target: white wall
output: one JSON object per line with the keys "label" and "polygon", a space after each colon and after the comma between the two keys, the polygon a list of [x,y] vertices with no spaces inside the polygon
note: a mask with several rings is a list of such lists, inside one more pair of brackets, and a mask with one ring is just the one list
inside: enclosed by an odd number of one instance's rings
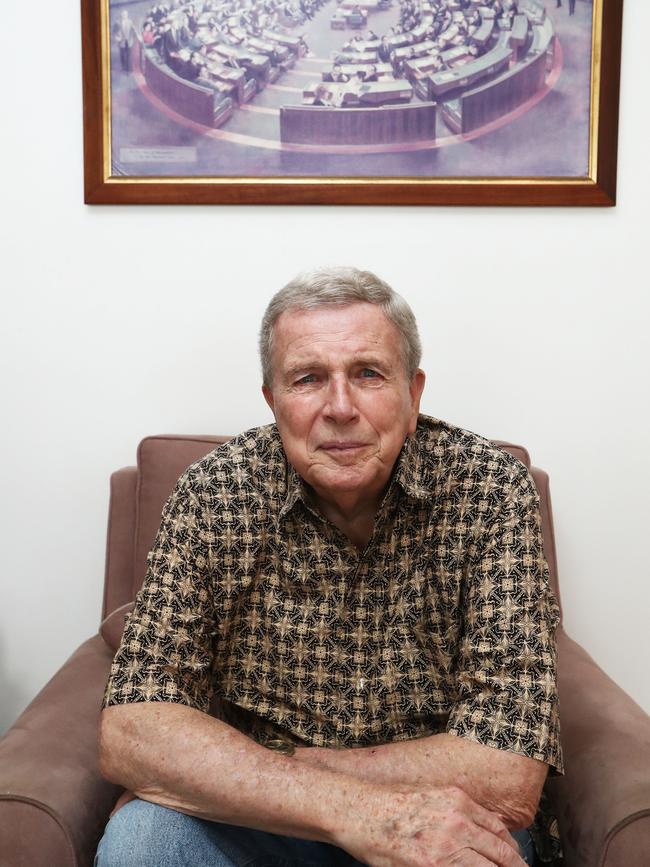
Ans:
{"label": "white wall", "polygon": [[97,629],[101,598],[109,472],[134,461],[136,444],[143,435],[164,432],[236,432],[270,418],[260,396],[255,348],[257,326],[267,298],[299,269],[327,262],[356,264],[379,272],[412,302],[423,332],[429,381],[423,409],[476,431],[524,443],[551,476],[567,627],[622,686],[650,711],[648,660],[648,408],[648,120],[645,34],[650,33],[650,4],[641,0],[626,3],[618,208],[603,210],[84,207],[82,203],[81,71],[77,4],[40,3],[38,27],[30,26],[30,53],[40,62],[27,65],[20,55],[25,18],[22,4],[9,4],[3,13],[11,31],[2,53],[2,301],[0,325],[0,375],[2,382],[2,500],[0,506],[0,732],[10,723],[81,641]]}

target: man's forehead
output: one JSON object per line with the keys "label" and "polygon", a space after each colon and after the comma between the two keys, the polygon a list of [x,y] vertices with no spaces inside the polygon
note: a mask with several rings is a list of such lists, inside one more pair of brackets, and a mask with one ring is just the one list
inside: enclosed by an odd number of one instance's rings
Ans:
{"label": "man's forehead", "polygon": [[282,336],[291,339],[298,335],[305,336],[312,333],[337,334],[341,337],[347,334],[361,337],[366,336],[377,339],[379,335],[385,336],[386,332],[393,332],[397,338],[397,330],[394,325],[377,305],[364,302],[348,304],[324,305],[307,309],[290,309],[283,312],[278,318],[274,326],[275,338]]}
{"label": "man's forehead", "polygon": [[292,364],[299,358],[324,356],[336,352],[356,357],[370,355],[383,357],[387,360],[399,354],[400,338],[396,328],[377,306],[366,304],[356,304],[343,307],[321,307],[311,310],[289,310],[282,314],[276,323],[274,343],[281,364],[288,362]]}

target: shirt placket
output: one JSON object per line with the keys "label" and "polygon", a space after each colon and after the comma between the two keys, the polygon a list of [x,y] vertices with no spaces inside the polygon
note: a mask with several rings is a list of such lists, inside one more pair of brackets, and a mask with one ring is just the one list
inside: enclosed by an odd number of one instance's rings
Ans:
{"label": "shirt placket", "polygon": [[360,552],[343,532],[308,504],[303,504],[330,543],[336,546],[340,555],[350,567],[340,577],[336,591],[338,606],[333,606],[334,611],[338,610],[342,613],[339,622],[332,624],[337,640],[346,645],[352,659],[351,671],[341,684],[346,695],[349,710],[346,721],[337,720],[336,727],[340,735],[344,729],[346,740],[358,741],[365,735],[370,734],[371,725],[367,704],[368,693],[378,678],[370,672],[368,647],[372,636],[372,610],[369,604],[374,601],[373,564],[377,564],[379,543],[390,535],[391,519],[396,520],[398,499],[396,488],[392,484],[384,498],[378,511],[371,538]]}

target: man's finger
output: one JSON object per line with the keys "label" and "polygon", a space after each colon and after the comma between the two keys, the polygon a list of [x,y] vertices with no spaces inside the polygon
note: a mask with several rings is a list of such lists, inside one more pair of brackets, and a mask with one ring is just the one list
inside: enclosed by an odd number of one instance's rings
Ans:
{"label": "man's finger", "polygon": [[507,840],[484,829],[475,825],[468,836],[469,848],[498,867],[525,867],[525,863],[519,854],[519,848],[512,836]]}
{"label": "man's finger", "polygon": [[500,816],[472,800],[473,805],[468,812],[469,817],[474,821],[476,825],[492,833],[508,844],[515,852],[519,853],[519,848],[517,843],[512,836]]}

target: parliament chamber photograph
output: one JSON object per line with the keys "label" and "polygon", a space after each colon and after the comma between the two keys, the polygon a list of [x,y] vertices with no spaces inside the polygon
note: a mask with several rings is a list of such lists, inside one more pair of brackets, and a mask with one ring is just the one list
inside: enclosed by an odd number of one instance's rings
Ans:
{"label": "parliament chamber photograph", "polygon": [[581,178],[588,174],[593,18],[593,0],[158,0],[110,0],[106,43],[110,40],[110,134],[112,175],[140,177],[395,177],[402,178],[499,177]]}

